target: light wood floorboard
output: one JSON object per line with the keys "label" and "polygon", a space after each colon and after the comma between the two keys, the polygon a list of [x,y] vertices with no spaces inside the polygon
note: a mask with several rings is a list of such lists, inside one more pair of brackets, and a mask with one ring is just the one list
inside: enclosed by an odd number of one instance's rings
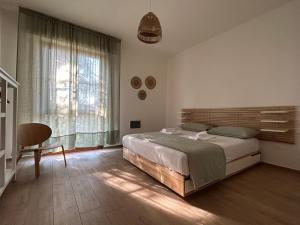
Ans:
{"label": "light wood floorboard", "polygon": [[195,194],[183,199],[123,159],[121,149],[113,149],[67,154],[68,167],[64,168],[64,161],[60,155],[42,157],[41,164],[41,176],[36,180],[34,176],[34,163],[32,158],[23,158],[18,165],[18,173],[17,182],[10,184],[0,199],[0,225],[157,225],[187,225],[191,224],[212,225],[300,225],[300,173],[290,170],[264,164],[258,165]]}

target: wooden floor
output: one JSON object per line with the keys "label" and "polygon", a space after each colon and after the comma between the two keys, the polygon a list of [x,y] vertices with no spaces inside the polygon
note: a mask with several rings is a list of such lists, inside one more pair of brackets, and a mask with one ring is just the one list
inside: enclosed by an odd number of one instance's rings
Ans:
{"label": "wooden floor", "polygon": [[0,200],[0,225],[6,225],[140,225],[177,225],[194,224],[217,225],[254,225],[258,224],[269,225],[300,225],[300,177],[299,173],[263,164],[257,166],[197,193],[184,200],[130,164],[122,158],[121,149],[76,153],[67,155],[68,169],[64,167],[63,157],[59,155],[44,157],[41,162],[41,176],[37,181],[34,177],[34,167],[32,159],[22,159],[19,165],[19,170],[17,182],[9,186]]}

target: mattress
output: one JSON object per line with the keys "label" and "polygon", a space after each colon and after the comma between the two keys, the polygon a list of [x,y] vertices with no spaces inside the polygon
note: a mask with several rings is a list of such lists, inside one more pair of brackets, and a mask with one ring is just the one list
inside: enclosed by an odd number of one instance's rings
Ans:
{"label": "mattress", "polygon": [[[166,167],[181,174],[185,176],[189,176],[189,171],[187,155],[180,151],[144,140],[139,139],[133,137],[129,135],[123,136],[123,146],[136,153],[153,162]],[[223,148],[226,158],[226,162],[228,163],[234,160],[258,151],[259,149],[259,142],[256,138],[242,139],[208,134],[212,138],[206,141],[216,144]],[[185,131],[181,131],[181,134],[177,136],[188,138],[194,138],[197,134],[197,132]]]}

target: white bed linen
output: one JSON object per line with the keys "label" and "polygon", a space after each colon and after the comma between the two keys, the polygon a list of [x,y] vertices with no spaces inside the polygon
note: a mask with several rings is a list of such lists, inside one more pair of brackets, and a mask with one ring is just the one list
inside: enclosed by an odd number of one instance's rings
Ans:
{"label": "white bed linen", "polygon": [[[187,156],[186,154],[180,151],[147,141],[136,138],[129,135],[123,136],[123,146],[151,161],[160,165],[162,165],[170,169],[187,176],[189,175],[189,172]],[[226,158],[227,163],[231,161],[239,158],[259,150],[259,142],[256,138],[244,139],[235,138],[215,135],[210,135],[214,138],[207,140],[212,143],[216,144],[222,147],[224,151]],[[182,130],[179,136],[194,139],[198,132],[184,131]]]}

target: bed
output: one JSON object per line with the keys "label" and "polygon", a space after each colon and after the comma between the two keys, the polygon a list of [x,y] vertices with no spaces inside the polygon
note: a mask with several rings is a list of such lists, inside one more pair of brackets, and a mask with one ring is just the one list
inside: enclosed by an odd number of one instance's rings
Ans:
{"label": "bed", "polygon": [[[190,178],[187,155],[180,151],[164,146],[137,138],[131,135],[127,135],[123,137],[123,157],[141,169],[153,176],[161,182],[180,195],[184,197],[194,192],[203,188],[207,185],[201,187],[196,190],[195,189]],[[233,174],[257,163],[260,161],[259,142],[257,138],[241,139],[215,135],[211,135],[213,138],[207,141],[211,142],[223,147],[226,158],[226,177],[227,177]],[[192,139],[198,132],[194,132],[181,130],[179,136]],[[174,177],[175,182],[173,183],[170,177]]]}
{"label": "bed", "polygon": [[[261,155],[260,152],[259,140],[257,138],[241,139],[216,135],[212,135],[207,141],[221,147],[224,151],[226,163],[225,176],[219,179],[215,179],[208,183],[199,187],[195,187],[192,182],[187,155],[182,152],[172,148],[145,140],[137,138],[133,135],[127,135],[123,137],[123,158],[127,160],[156,179],[181,196],[185,197],[193,193],[256,164],[260,162]],[[208,115],[209,121],[198,114],[204,112],[204,113],[211,112],[216,113],[216,109],[210,110],[182,110],[182,122],[207,122],[216,126],[223,125],[227,125],[251,127],[261,129],[261,134],[257,137],[260,139],[279,141],[290,143],[294,137],[291,129],[287,129],[287,124],[282,123],[285,116],[292,120],[295,113],[294,107],[271,107],[265,108],[239,108],[239,110],[221,110],[216,118]],[[198,132],[194,132],[181,130],[178,135],[180,138],[193,139]],[[267,116],[268,121],[273,121],[276,125],[276,130],[266,127],[260,120],[264,120],[264,116]],[[240,120],[232,120],[231,115],[237,116]],[[280,126],[284,126],[285,132],[278,132],[284,129]],[[266,113],[269,110],[270,115]],[[275,121],[279,121],[278,125]],[[293,126],[293,123],[288,124]],[[193,112],[187,114],[186,112]]]}

